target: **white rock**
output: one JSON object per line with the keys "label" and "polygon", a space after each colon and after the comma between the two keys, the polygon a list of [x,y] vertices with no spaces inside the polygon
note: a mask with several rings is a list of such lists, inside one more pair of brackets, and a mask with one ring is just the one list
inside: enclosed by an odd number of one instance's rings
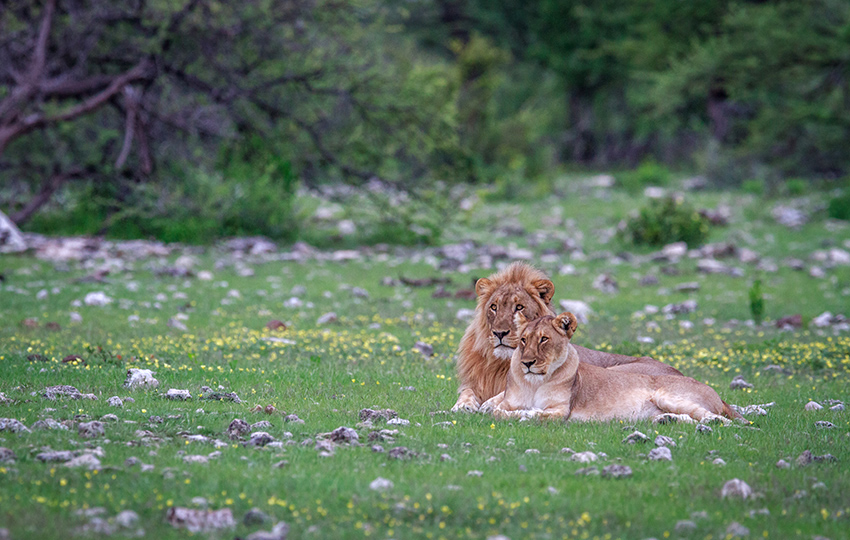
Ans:
{"label": "white rock", "polygon": [[576,453],[571,456],[571,461],[575,461],[581,463],[588,463],[597,461],[598,455],[590,451]]}
{"label": "white rock", "polygon": [[165,395],[167,399],[184,401],[191,399],[191,395],[189,391],[184,389],[169,389]]}
{"label": "white rock", "polygon": [[107,401],[108,405],[114,407],[123,407],[123,401],[120,397],[116,396],[112,396],[114,397],[110,397]]}
{"label": "white rock", "polygon": [[152,376],[156,373],[148,369],[130,368],[127,373],[127,377],[125,381],[124,386],[131,389],[146,388],[155,388],[159,386],[159,381]]}
{"label": "white rock", "polygon": [[823,406],[818,403],[814,401],[809,401],[804,407],[806,411],[810,411],[819,410],[823,409]]}
{"label": "white rock", "polygon": [[379,477],[371,482],[369,486],[371,490],[376,491],[386,491],[391,489],[394,487],[394,483],[386,478]]}
{"label": "white rock", "polygon": [[812,319],[812,324],[817,327],[825,327],[830,326],[833,318],[832,312],[827,311]]}
{"label": "white rock", "polygon": [[649,460],[657,461],[661,460],[668,461],[672,461],[672,453],[669,447],[665,446],[661,446],[653,449],[649,452],[648,457]]}
{"label": "white rock", "polygon": [[753,492],[750,486],[745,482],[739,479],[735,478],[734,479],[727,481],[724,485],[721,491],[721,498],[734,497],[738,497],[745,499],[752,497]]}
{"label": "white rock", "polygon": [[104,306],[112,302],[114,300],[101,291],[95,291],[87,294],[84,299],[84,304],[92,306]]}
{"label": "white rock", "polygon": [[65,467],[73,468],[82,467],[92,470],[99,469],[101,468],[101,464],[98,458],[91,454],[83,454],[64,463]]}
{"label": "white rock", "polygon": [[334,312],[329,312],[324,314],[317,319],[317,324],[320,325],[332,323],[338,321],[338,315]]}

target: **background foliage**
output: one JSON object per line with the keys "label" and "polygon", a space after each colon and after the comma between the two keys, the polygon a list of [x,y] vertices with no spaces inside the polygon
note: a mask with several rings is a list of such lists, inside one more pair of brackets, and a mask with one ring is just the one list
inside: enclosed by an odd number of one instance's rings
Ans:
{"label": "background foliage", "polygon": [[[546,0],[530,3],[513,0],[414,0],[401,4],[384,0],[249,0],[238,5],[212,0],[113,3],[102,0],[12,1],[5,5],[0,28],[0,104],[0,207],[20,224],[29,221],[32,229],[199,241],[230,234],[263,234],[286,241],[300,237],[305,221],[297,201],[299,190],[346,184],[361,188],[373,182],[445,204],[454,183],[490,183],[505,198],[549,190],[553,173],[559,166],[628,169],[644,164],[637,172],[617,177],[627,188],[639,190],[648,176],[664,180],[670,167],[706,175],[718,187],[751,181],[776,187],[791,176],[805,189],[811,179],[839,179],[850,171],[850,81],[850,4],[841,0],[675,2],[588,0]],[[410,225],[395,214],[399,207],[385,204],[379,221],[390,228]]]}

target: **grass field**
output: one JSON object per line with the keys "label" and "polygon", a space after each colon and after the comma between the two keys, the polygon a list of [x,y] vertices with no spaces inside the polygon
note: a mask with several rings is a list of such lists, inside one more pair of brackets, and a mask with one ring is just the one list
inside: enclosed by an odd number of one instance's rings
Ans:
{"label": "grass field", "polygon": [[[465,326],[456,312],[474,307],[474,300],[431,298],[435,288],[400,285],[397,278],[450,278],[449,292],[470,288],[474,278],[490,274],[471,258],[457,270],[438,269],[438,250],[369,249],[348,262],[322,256],[302,262],[235,256],[217,249],[194,253],[194,276],[208,270],[212,279],[167,276],[156,270],[176,259],[124,261],[100,282],[80,281],[98,269],[99,261],[59,265],[30,256],[2,256],[0,302],[0,417],[18,419],[32,431],[0,431],[0,444],[16,456],[0,464],[0,525],[12,539],[108,535],[183,538],[194,534],[166,522],[169,507],[231,509],[237,526],[198,534],[215,538],[242,537],[285,520],[292,538],[480,538],[500,534],[513,538],[728,538],[747,529],[749,538],[847,538],[850,527],[850,413],[829,408],[850,398],[850,332],[816,327],[811,321],[825,311],[850,314],[850,266],[828,265],[820,279],[787,267],[784,258],[800,258],[810,268],[815,250],[848,248],[850,227],[817,217],[799,229],[787,229],[770,218],[771,202],[736,193],[689,195],[698,207],[732,206],[731,225],[713,229],[710,242],[731,241],[776,262],[776,272],[731,260],[744,277],[697,273],[694,259],[667,266],[611,238],[611,228],[641,202],[616,191],[601,193],[569,183],[546,201],[480,204],[447,233],[448,239],[531,250],[530,260],[553,277],[557,299],[584,299],[595,311],[579,328],[574,343],[619,352],[651,355],[713,386],[727,402],[742,406],[775,402],[765,416],[750,416],[751,426],[713,426],[709,434],[684,425],[499,422],[485,416],[447,413],[457,396],[453,356]],[[42,462],[35,456],[49,450],[92,451],[102,465],[92,470]],[[268,432],[278,444],[254,447],[225,433],[235,418],[272,425],[251,430]],[[751,325],[748,292],[755,277],[763,280],[767,323]],[[122,387],[130,367],[152,369],[160,383],[157,389],[131,390]],[[360,424],[360,409],[392,408],[410,425]],[[316,447],[317,439],[343,425],[357,430],[359,443]],[[672,461],[651,461],[647,457],[657,434],[673,438]],[[66,384],[99,399],[45,398],[44,388]],[[696,312],[668,317],[652,309],[689,299],[699,302]],[[724,483],[738,477],[754,490],[749,498],[720,497]],[[631,477],[576,474],[580,468],[629,465]],[[78,434],[78,424],[107,416],[104,435],[88,439]],[[609,272],[619,284],[619,293],[602,293],[591,285],[601,272]],[[800,313],[804,326],[791,332],[777,330],[773,319]],[[203,385],[220,392],[235,392],[244,403],[204,399]],[[579,238],[584,257],[568,255],[561,246],[566,238]],[[86,294],[101,291],[113,300],[105,306],[85,305]],[[579,463],[563,448],[599,454],[595,463]],[[803,465],[795,461],[805,451],[837,458]],[[243,523],[243,515],[256,506],[271,521]],[[622,439],[636,429],[651,437],[648,443],[625,444]],[[754,385],[751,389],[731,390],[728,383],[738,374]],[[164,399],[171,388],[190,391],[188,402]],[[67,429],[37,429],[32,424],[51,417]],[[675,292],[676,284],[699,282],[698,292]],[[121,526],[115,516],[128,509],[139,516]],[[381,476],[393,487],[374,491],[369,484]],[[106,403],[113,396],[134,398],[117,408]],[[287,330],[265,330],[272,319],[285,321]],[[418,341],[434,347],[430,357],[415,349]],[[646,274],[658,277],[657,285],[640,286]],[[821,411],[804,410],[811,399],[825,406]],[[337,320],[318,324],[319,317],[333,311]],[[795,203],[819,207],[817,197]],[[208,463],[192,462],[187,456],[207,456]],[[293,413],[304,423],[285,421]],[[614,258],[625,250],[637,256]]]}

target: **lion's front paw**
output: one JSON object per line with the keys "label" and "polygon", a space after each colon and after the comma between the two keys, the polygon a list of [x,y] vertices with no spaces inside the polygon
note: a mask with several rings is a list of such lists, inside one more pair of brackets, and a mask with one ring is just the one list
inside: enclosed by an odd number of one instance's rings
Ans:
{"label": "lion's front paw", "polygon": [[451,410],[453,412],[468,412],[470,413],[479,411],[480,406],[480,402],[473,396],[469,396],[465,397],[461,396]]}

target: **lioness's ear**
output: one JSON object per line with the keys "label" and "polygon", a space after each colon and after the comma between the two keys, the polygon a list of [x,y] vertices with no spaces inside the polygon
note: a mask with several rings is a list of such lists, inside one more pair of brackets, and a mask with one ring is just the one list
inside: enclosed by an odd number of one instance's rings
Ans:
{"label": "lioness's ear", "polygon": [[482,278],[477,281],[475,286],[476,294],[480,297],[484,296],[488,294],[492,291],[493,286],[493,282],[486,278]]}
{"label": "lioness's ear", "polygon": [[514,321],[518,330],[529,322],[528,318],[525,316],[524,311],[517,311],[514,315]]}
{"label": "lioness's ear", "polygon": [[552,298],[554,294],[554,284],[550,280],[546,279],[540,279],[531,283],[537,294],[547,305],[550,304]]}
{"label": "lioness's ear", "polygon": [[573,336],[577,328],[577,319],[571,312],[564,312],[554,318],[552,324],[557,331],[565,335],[569,340]]}

